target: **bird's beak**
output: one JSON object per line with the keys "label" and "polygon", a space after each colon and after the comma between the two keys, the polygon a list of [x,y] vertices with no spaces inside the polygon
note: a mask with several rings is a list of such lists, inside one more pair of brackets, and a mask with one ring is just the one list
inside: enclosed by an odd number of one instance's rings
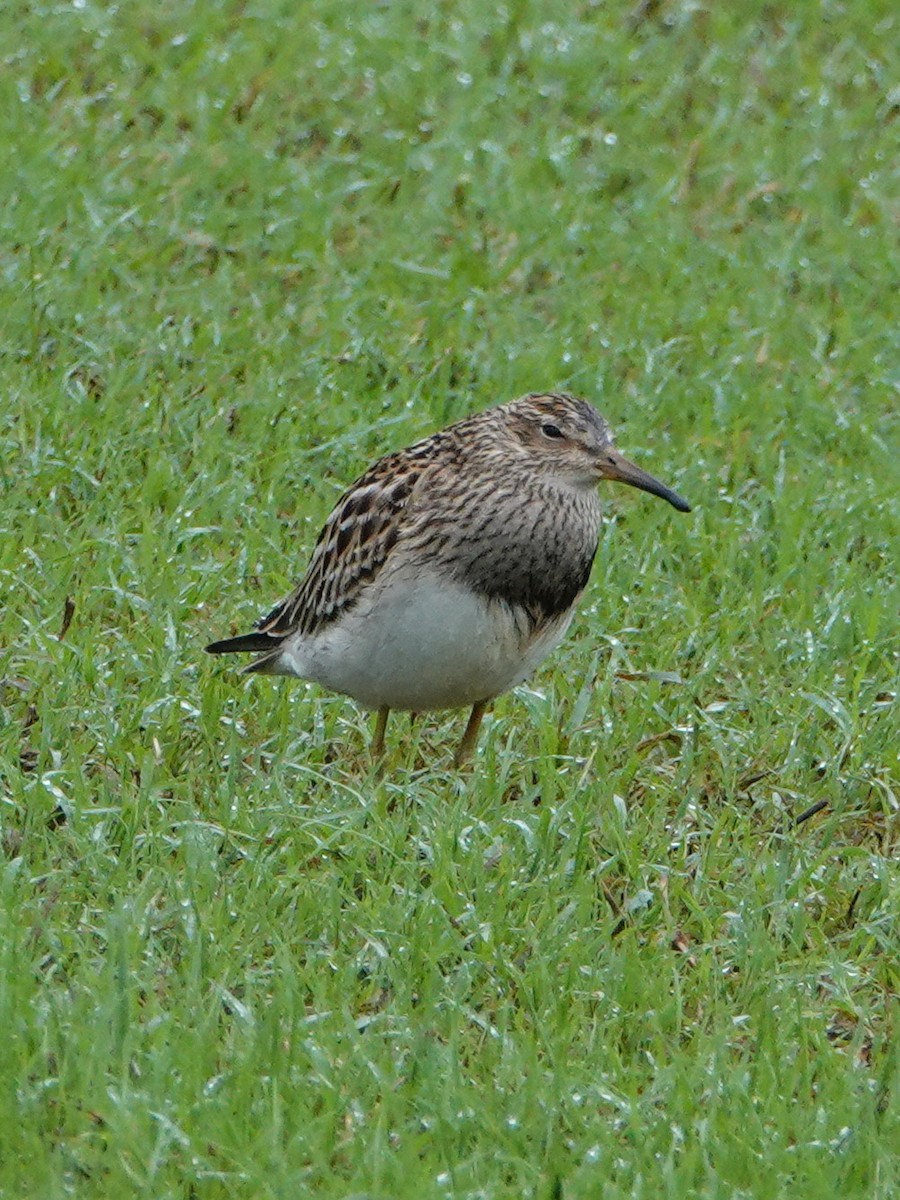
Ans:
{"label": "bird's beak", "polygon": [[598,464],[601,477],[622,482],[658,496],[666,500],[678,510],[682,512],[691,512],[691,507],[682,497],[622,455],[614,447],[606,447],[601,453]]}

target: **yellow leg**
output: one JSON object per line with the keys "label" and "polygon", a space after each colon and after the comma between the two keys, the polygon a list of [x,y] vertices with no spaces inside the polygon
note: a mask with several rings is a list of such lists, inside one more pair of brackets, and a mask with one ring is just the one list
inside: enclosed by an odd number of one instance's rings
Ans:
{"label": "yellow leg", "polygon": [[385,706],[378,709],[375,727],[371,745],[371,750],[373,757],[378,758],[384,753],[385,734],[388,717],[390,711],[389,707]]}
{"label": "yellow leg", "polygon": [[474,704],[464,733],[455,754],[454,762],[457,767],[461,766],[473,753],[478,737],[480,726],[489,701],[485,700]]}

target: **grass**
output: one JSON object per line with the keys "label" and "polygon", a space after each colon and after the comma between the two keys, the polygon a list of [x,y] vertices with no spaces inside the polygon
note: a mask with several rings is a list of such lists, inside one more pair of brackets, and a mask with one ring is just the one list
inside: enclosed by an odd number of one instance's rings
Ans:
{"label": "grass", "polygon": [[[0,213],[0,834],[0,1197],[230,1197],[885,1198],[900,1190],[898,1007],[897,404],[895,233],[897,12],[883,0],[786,4],[474,4],[82,3],[6,5],[0,17],[0,133],[9,148]],[[471,410],[549,386],[590,395],[616,426],[621,446],[695,503],[688,518],[639,493],[613,492],[593,580],[569,639],[530,687],[497,702],[470,773],[449,769],[462,714],[391,726],[391,762],[381,779],[367,765],[366,718],[348,701],[299,684],[242,679],[200,652],[207,639],[243,628],[292,583],[336,494],[374,457]]]}

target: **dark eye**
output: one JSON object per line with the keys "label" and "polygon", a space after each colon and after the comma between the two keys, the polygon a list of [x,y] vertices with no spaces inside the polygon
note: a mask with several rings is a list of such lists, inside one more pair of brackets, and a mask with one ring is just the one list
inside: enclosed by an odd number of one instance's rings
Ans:
{"label": "dark eye", "polygon": [[546,423],[541,426],[542,432],[547,438],[560,439],[564,436],[561,430],[555,425],[551,423]]}

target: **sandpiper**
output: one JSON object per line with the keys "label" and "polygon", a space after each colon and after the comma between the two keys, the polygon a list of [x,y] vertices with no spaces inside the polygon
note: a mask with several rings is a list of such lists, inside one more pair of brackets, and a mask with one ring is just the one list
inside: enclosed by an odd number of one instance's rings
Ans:
{"label": "sandpiper", "polygon": [[472,707],[455,759],[458,765],[472,754],[486,705],[495,697],[524,681],[563,638],[590,573],[598,542],[601,508],[596,485],[603,479],[617,480],[664,498],[681,512],[691,511],[687,501],[616,451],[607,421],[587,401],[563,393],[531,394],[469,417],[375,463],[341,497],[320,533],[304,578],[247,634],[207,645],[209,653],[252,652],[258,656],[245,671],[299,677],[348,695],[377,714],[372,750],[381,754],[390,709],[417,711]]}

